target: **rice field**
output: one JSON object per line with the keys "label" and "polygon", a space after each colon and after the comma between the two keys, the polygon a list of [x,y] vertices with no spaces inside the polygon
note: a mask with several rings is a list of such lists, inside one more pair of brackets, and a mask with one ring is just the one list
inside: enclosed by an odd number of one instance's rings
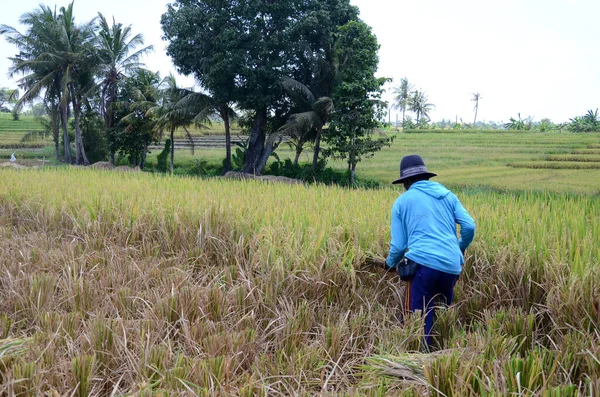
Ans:
{"label": "rice field", "polygon": [[[506,132],[488,133],[481,132],[398,134],[392,146],[384,149],[373,157],[360,163],[357,168],[358,176],[389,183],[398,172],[399,159],[404,155],[417,153],[423,157],[429,169],[438,174],[438,180],[446,185],[456,187],[488,187],[500,190],[529,190],[541,192],[600,194],[600,172],[599,163],[600,133],[575,134],[571,133]],[[334,163],[340,167],[344,164]]]}
{"label": "rice field", "polygon": [[116,173],[80,169],[0,170],[0,344],[0,395],[140,395],[270,396],[274,395],[433,396],[571,396],[600,394],[600,272],[600,199],[591,195],[527,191],[503,192],[483,187],[464,187],[455,191],[477,222],[478,230],[457,288],[457,305],[440,312],[436,321],[436,352],[423,352],[421,318],[402,314],[403,283],[369,266],[369,257],[386,255],[389,236],[389,211],[400,190],[349,190],[319,186],[295,186]]}
{"label": "rice field", "polygon": [[25,144],[21,143],[21,139],[28,133],[34,131],[43,131],[43,127],[35,121],[33,117],[27,116],[21,116],[19,121],[14,121],[11,113],[4,113],[0,112],[0,149],[5,149],[7,150],[20,148],[25,146],[39,148],[52,144],[52,139],[50,138],[36,137]]}

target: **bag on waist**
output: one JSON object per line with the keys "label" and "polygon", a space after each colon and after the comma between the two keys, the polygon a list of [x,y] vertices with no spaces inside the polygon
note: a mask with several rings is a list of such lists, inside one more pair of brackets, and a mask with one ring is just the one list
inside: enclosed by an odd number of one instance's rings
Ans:
{"label": "bag on waist", "polygon": [[419,264],[406,257],[404,257],[397,266],[397,271],[399,276],[403,281],[407,281],[411,279],[414,275]]}

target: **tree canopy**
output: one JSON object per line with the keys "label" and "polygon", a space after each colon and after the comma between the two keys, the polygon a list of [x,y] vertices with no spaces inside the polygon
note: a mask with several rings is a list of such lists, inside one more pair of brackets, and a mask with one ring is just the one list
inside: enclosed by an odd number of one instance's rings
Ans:
{"label": "tree canopy", "polygon": [[337,29],[348,22],[358,18],[358,10],[346,0],[309,1],[293,0],[272,1],[262,0],[220,1],[200,0],[178,0],[169,6],[161,21],[168,45],[167,51],[180,71],[185,74],[193,74],[201,85],[213,95],[217,101],[232,103],[250,115],[250,137],[243,172],[260,173],[266,164],[268,157],[281,141],[278,130],[285,122],[293,105],[289,97],[285,96],[280,83],[285,78],[292,78],[305,85],[319,98],[329,96],[339,82],[339,59],[335,48]]}

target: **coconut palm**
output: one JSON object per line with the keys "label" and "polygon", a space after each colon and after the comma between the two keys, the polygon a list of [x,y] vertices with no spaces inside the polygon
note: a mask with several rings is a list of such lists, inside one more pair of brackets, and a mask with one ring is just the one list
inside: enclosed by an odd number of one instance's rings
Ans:
{"label": "coconut palm", "polygon": [[27,33],[22,34],[13,28],[6,26],[0,27],[0,34],[8,35],[8,41],[18,46],[21,53],[12,58],[13,64],[10,71],[11,75],[21,74],[25,75],[18,83],[25,91],[18,105],[36,98],[41,92],[45,92],[45,98],[50,101],[51,97],[60,97],[60,110],[65,146],[65,160],[71,162],[70,149],[67,126],[68,122],[69,106],[73,105],[75,136],[76,164],[89,164],[85,154],[79,121],[83,101],[92,86],[93,76],[92,70],[97,63],[95,59],[95,50],[92,44],[93,34],[93,21],[80,25],[75,23],[72,3],[66,7],[62,7],[59,13],[46,6],[42,6],[38,9],[22,16],[20,22],[29,27]]}
{"label": "coconut palm", "polygon": [[90,165],[85,153],[80,125],[82,106],[90,92],[94,87],[94,69],[98,63],[97,53],[93,45],[95,20],[79,25],[75,24],[73,2],[66,7],[61,8],[58,20],[59,26],[58,58],[57,66],[63,70],[63,76],[73,108],[75,132],[75,146],[76,156],[75,163],[81,165]]}
{"label": "coconut palm", "polygon": [[409,83],[408,78],[402,78],[399,85],[394,89],[394,94],[395,94],[394,98],[393,107],[402,111],[402,120],[404,123],[405,117],[405,112],[409,104],[409,97],[410,93],[413,88],[413,85]]}
{"label": "coconut palm", "polygon": [[160,106],[162,94],[161,89],[164,80],[160,78],[159,73],[155,73],[145,69],[141,68],[132,73],[132,76],[126,79],[123,89],[119,91],[119,99],[115,104],[120,122],[125,128],[118,132],[119,150],[129,155],[132,165],[144,168],[149,145],[154,141],[158,141],[158,132],[155,127],[156,117],[150,109]]}
{"label": "coconut palm", "polygon": [[334,110],[333,101],[330,97],[322,97],[317,99],[310,89],[301,83],[291,78],[284,78],[281,84],[296,106],[297,112],[292,115],[287,123],[279,129],[280,133],[290,135],[295,142],[296,152],[294,164],[297,164],[305,143],[309,141],[314,141],[315,145],[312,168],[316,169],[319,153],[322,130],[324,126],[330,118]]}
{"label": "coconut palm", "polygon": [[19,97],[19,91],[16,89],[12,90],[7,88],[0,88],[0,111],[7,108],[4,107],[5,104],[10,105],[10,104],[14,104],[18,101]]}
{"label": "coconut palm", "polygon": [[416,123],[418,126],[422,116],[430,120],[429,113],[436,106],[431,103],[428,103],[428,98],[425,92],[417,90],[411,92],[410,97],[409,95],[408,109],[416,114]]}
{"label": "coconut palm", "polygon": [[17,46],[20,53],[10,58],[13,64],[9,70],[9,76],[24,75],[18,82],[19,86],[25,91],[15,107],[20,107],[24,103],[32,101],[44,92],[44,103],[58,103],[59,115],[63,132],[64,154],[64,161],[70,163],[71,159],[70,142],[68,131],[68,124],[69,103],[67,83],[64,74],[64,70],[60,67],[59,38],[61,34],[59,26],[59,15],[56,10],[41,4],[37,10],[21,15],[20,24],[27,26],[27,31],[22,33],[12,27],[5,25],[0,26],[0,35],[5,35],[8,42]]}
{"label": "coconut palm", "polygon": [[[138,34],[133,37],[131,26],[125,26],[113,20],[111,26],[103,15],[99,12],[98,19],[99,31],[95,41],[100,61],[99,69],[100,83],[100,111],[103,117],[106,132],[113,127],[116,121],[114,115],[114,104],[117,99],[118,87],[126,76],[130,76],[132,72],[143,66],[139,59],[152,50],[153,46],[147,46],[139,49],[144,43],[142,35]],[[114,163],[114,152],[111,152],[110,160]]]}
{"label": "coconut palm", "polygon": [[178,87],[174,76],[171,74],[161,82],[162,89],[160,93],[161,97],[160,101],[154,106],[148,109],[147,114],[152,115],[156,118],[154,126],[154,130],[160,134],[167,130],[170,134],[171,143],[170,162],[170,173],[172,174],[174,170],[174,134],[177,129],[182,128],[184,129],[191,143],[193,151],[193,140],[187,127],[199,120],[198,115],[195,108],[186,104],[182,105],[181,101],[190,95],[195,94],[191,90]]}
{"label": "coconut palm", "polygon": [[474,123],[472,124],[476,124],[477,115],[478,111],[479,100],[483,98],[479,92],[476,93],[473,93],[472,96],[473,96],[471,100],[475,102],[474,110],[475,114],[474,119]]}
{"label": "coconut palm", "polygon": [[[193,123],[197,125],[203,126],[203,124],[211,124],[211,119],[215,117],[219,118],[224,121],[225,135],[226,157],[224,165],[224,174],[231,170],[231,131],[230,126],[232,121],[239,117],[229,102],[221,101],[210,95],[204,93],[196,92],[192,90],[185,90],[185,94],[182,99],[178,102],[176,106],[181,113],[186,114],[193,114]],[[188,138],[191,139],[188,132]]]}

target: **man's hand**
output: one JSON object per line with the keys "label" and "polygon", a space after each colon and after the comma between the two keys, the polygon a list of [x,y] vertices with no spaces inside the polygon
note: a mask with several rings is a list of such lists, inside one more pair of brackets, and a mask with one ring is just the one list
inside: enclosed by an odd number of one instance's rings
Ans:
{"label": "man's hand", "polygon": [[393,271],[396,269],[387,267],[386,260],[386,259],[376,255],[367,255],[365,262],[365,266],[379,268],[383,269],[387,271]]}

